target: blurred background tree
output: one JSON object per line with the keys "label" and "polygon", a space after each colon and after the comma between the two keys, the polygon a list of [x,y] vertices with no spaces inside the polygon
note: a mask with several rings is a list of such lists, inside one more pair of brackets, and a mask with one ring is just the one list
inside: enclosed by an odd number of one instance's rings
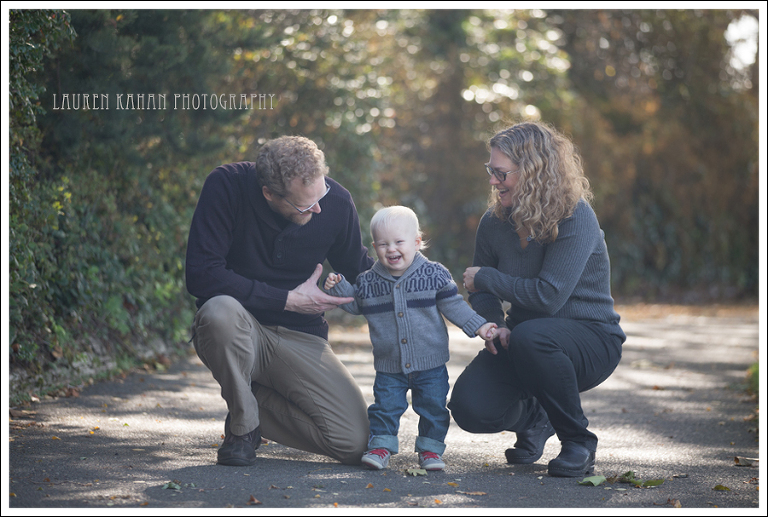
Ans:
{"label": "blurred background tree", "polygon": [[[14,367],[36,372],[89,359],[94,335],[113,348],[112,355],[135,356],[135,345],[155,339],[185,344],[194,306],[183,285],[184,257],[189,223],[205,176],[220,163],[252,159],[265,140],[284,134],[303,135],[316,141],[325,152],[333,176],[351,191],[360,211],[366,243],[368,219],[379,206],[408,204],[420,215],[430,246],[428,256],[447,265],[457,279],[472,259],[476,226],[487,206],[486,141],[496,130],[525,119],[542,119],[570,135],[581,150],[612,259],[614,296],[647,300],[702,302],[756,298],[758,286],[758,59],[739,67],[730,33],[738,21],[757,21],[756,10],[224,10],[127,10],[12,10],[10,14],[10,152],[11,360]],[[264,94],[273,106],[244,110],[174,107],[174,94]],[[53,99],[88,93],[109,95],[109,109],[54,110]],[[117,94],[144,94],[144,109],[117,110]],[[167,95],[165,110],[148,106],[148,95]]]}

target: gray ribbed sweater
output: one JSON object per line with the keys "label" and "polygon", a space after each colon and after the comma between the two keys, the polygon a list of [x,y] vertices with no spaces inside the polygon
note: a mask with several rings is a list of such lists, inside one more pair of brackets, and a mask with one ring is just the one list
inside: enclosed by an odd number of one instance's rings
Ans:
{"label": "gray ribbed sweater", "polygon": [[355,297],[355,301],[339,307],[353,314],[362,314],[367,318],[373,350],[375,371],[388,373],[409,373],[413,371],[423,371],[443,365],[449,360],[449,348],[447,328],[441,314],[464,331],[469,337],[475,337],[477,330],[487,321],[472,310],[460,294],[448,270],[439,263],[429,261],[418,251],[411,265],[399,279],[394,278],[378,260],[369,271],[359,274],[354,287],[345,278],[328,292],[334,296]]}
{"label": "gray ribbed sweater", "polygon": [[610,263],[603,232],[590,205],[582,200],[577,206],[573,215],[560,223],[558,236],[554,242],[540,243],[532,240],[524,250],[513,225],[494,216],[489,209],[482,218],[477,231],[474,265],[481,267],[473,280],[478,291],[471,294],[469,300],[475,310],[489,321],[505,326],[500,299],[510,302],[511,306],[507,313],[508,327],[533,318],[553,317],[595,321],[617,326],[618,335],[623,335],[610,291]]}

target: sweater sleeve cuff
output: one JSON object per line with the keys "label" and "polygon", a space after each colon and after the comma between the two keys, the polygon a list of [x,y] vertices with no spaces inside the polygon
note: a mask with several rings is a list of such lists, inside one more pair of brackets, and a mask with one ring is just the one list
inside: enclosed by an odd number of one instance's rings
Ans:
{"label": "sweater sleeve cuff", "polygon": [[284,310],[287,300],[288,294],[288,290],[276,288],[265,284],[259,290],[254,281],[254,286],[249,297],[250,302],[248,305],[252,307],[280,311]]}
{"label": "sweater sleeve cuff", "polygon": [[481,316],[476,313],[462,328],[466,335],[470,337],[476,337],[476,333],[479,328],[488,322]]}
{"label": "sweater sleeve cuff", "polygon": [[328,295],[339,297],[354,297],[354,287],[342,276],[341,281],[337,283],[334,287],[327,291]]}

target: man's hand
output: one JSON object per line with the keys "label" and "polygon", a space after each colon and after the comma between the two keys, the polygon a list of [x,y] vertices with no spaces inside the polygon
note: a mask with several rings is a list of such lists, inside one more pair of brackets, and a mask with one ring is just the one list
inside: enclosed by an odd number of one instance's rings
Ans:
{"label": "man's hand", "polygon": [[285,310],[304,314],[317,314],[334,309],[340,305],[354,301],[354,297],[337,297],[331,296],[323,292],[317,285],[317,283],[322,273],[322,264],[318,264],[314,272],[311,277],[291,291],[289,291],[285,306]]}

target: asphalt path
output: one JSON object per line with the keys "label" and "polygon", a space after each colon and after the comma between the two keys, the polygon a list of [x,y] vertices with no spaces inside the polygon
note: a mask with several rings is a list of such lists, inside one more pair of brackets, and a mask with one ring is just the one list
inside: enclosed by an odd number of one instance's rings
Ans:
{"label": "asphalt path", "polygon": [[[765,514],[765,493],[760,493],[758,422],[752,418],[757,403],[743,392],[746,368],[757,359],[759,326],[756,312],[732,317],[676,315],[646,319],[622,320],[628,337],[620,366],[606,382],[582,396],[583,406],[599,441],[595,474],[608,479],[598,486],[581,485],[581,478],[555,478],[547,475],[547,463],[560,452],[556,436],[548,440],[543,457],[534,465],[514,466],[505,463],[504,450],[514,444],[514,433],[480,435],[465,433],[452,422],[446,441],[446,470],[418,476],[414,445],[418,416],[409,408],[400,424],[400,453],[392,457],[388,470],[370,471],[270,442],[258,450],[259,461],[252,467],[216,466],[216,451],[222,439],[226,409],[214,378],[193,354],[163,370],[139,370],[112,381],[96,383],[59,398],[45,398],[24,408],[11,408],[4,460],[3,514],[18,514],[34,508],[80,508],[77,514],[122,509],[133,512],[143,508],[188,513],[207,508],[242,508],[257,511],[331,512],[333,508],[347,508],[352,515],[398,507],[400,512],[462,508],[469,512],[501,508],[587,509],[587,514],[616,513],[633,507],[660,510],[738,508],[740,513]],[[362,331],[334,331],[330,343],[358,382],[367,400],[372,403],[373,368],[368,335]],[[452,326],[449,374],[452,383],[481,347],[480,339],[469,339]],[[616,479],[631,471],[636,479],[661,484],[642,488]]]}

